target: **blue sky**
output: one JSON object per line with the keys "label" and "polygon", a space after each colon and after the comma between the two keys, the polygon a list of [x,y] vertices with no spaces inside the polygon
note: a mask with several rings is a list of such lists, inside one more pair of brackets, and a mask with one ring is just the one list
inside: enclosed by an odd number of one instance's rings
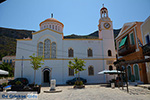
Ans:
{"label": "blue sky", "polygon": [[63,30],[64,35],[76,34],[79,35],[86,35],[98,30],[98,23],[100,16],[100,10],[102,7],[102,3],[108,10],[108,12],[109,16],[113,22],[113,25],[114,29],[118,29],[122,27],[124,23],[128,22],[139,21],[143,21],[150,16],[150,0],[8,0],[0,4],[0,27],[12,28],[16,29],[20,29],[33,30],[37,31],[40,29],[39,26],[40,22],[44,21],[45,19],[50,18],[51,13],[53,13],[55,18],[60,21],[64,24],[64,32]]}

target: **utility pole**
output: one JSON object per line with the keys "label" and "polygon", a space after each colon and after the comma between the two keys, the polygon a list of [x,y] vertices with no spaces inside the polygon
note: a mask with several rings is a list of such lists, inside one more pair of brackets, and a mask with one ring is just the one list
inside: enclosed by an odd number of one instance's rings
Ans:
{"label": "utility pole", "polygon": [[21,67],[21,78],[23,78],[23,62],[24,56],[22,56],[22,60]]}
{"label": "utility pole", "polygon": [[127,92],[129,92],[128,87],[128,80],[127,69],[127,65],[125,65],[125,69],[126,81]]}

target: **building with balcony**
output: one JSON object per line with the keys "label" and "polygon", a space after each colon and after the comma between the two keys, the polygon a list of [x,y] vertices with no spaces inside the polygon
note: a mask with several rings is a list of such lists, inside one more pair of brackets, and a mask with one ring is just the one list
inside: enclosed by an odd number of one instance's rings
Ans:
{"label": "building with balcony", "polygon": [[[146,58],[150,58],[150,15],[141,26],[141,30],[143,43],[143,48],[142,46],[143,50],[143,54],[145,57]],[[147,64],[146,62],[146,67],[148,80],[149,84],[150,82],[150,62],[149,62]]]}
{"label": "building with balcony", "polygon": [[[138,42],[139,41],[137,40],[142,41],[142,38],[141,31],[140,27],[143,22],[133,22],[129,23],[125,23],[122,28],[120,32],[116,38],[117,52],[118,58],[119,60],[124,59],[125,61],[129,61],[136,60],[144,59],[142,48],[139,46]],[[136,64],[132,64],[127,66],[128,78],[129,81],[134,81],[135,79],[135,81],[140,83],[143,82],[141,83],[146,83],[147,81],[146,71],[146,67],[144,63],[140,63]]]}

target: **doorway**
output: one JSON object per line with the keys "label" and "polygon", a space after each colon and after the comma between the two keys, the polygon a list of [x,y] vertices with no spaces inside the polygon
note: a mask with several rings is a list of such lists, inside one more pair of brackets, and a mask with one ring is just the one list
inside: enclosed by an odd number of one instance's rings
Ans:
{"label": "doorway", "polygon": [[127,68],[128,78],[128,80],[131,81],[131,75],[132,75],[131,71],[131,67],[129,65]]}
{"label": "doorway", "polygon": [[138,81],[140,80],[139,72],[139,68],[137,64],[133,66],[135,67],[134,68],[135,80]]}
{"label": "doorway", "polygon": [[45,70],[43,74],[45,75],[43,75],[44,77],[44,83],[49,83],[50,79],[49,75],[50,77],[50,72],[47,70]]}

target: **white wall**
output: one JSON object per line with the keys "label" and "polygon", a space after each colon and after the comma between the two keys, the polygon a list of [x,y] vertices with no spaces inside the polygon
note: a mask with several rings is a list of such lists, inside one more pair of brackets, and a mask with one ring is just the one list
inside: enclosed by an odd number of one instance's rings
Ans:
{"label": "white wall", "polygon": [[[102,48],[102,40],[72,40],[62,39],[62,34],[59,34],[54,32],[47,29],[48,30],[45,30],[33,35],[33,39],[30,41],[17,41],[17,48],[15,70],[15,78],[20,77],[21,75],[21,57],[24,56],[24,62],[23,60],[24,68],[24,77],[26,77],[29,81],[31,83],[33,82],[34,76],[34,71],[31,67],[29,56],[33,54],[33,53],[37,53],[37,44],[40,42],[44,42],[44,40],[48,38],[49,40],[50,38],[51,42],[56,42],[57,50],[57,54],[56,58],[58,59],[47,59],[44,61],[44,65],[38,70],[36,72],[36,83],[41,84],[43,81],[43,75],[42,68],[47,67],[51,68],[52,69],[51,76],[52,79],[56,79],[57,84],[65,84],[67,80],[74,78],[76,76],[69,76],[68,73],[68,64],[69,60],[74,59],[69,57],[68,56],[68,50],[69,48],[73,48],[74,52],[74,57],[77,57],[82,59],[85,60],[86,64],[86,70],[82,72],[81,72],[80,76],[88,80],[86,81],[89,83],[96,83],[105,82],[106,78],[105,79],[104,75],[98,75],[97,73],[107,68],[108,68],[109,65],[106,65],[106,61],[107,60],[103,61],[103,57],[106,58],[115,58],[114,48],[112,44],[112,40],[111,39],[103,40],[105,42]],[[94,68],[94,74],[93,76],[89,76],[88,73],[88,68],[91,64]],[[87,52],[88,48],[92,48],[93,52],[93,57],[89,57],[87,56]],[[113,57],[108,57],[107,54],[108,56],[107,52],[109,49],[112,50]],[[104,55],[102,50],[103,49],[104,46]],[[102,56],[105,55],[107,56]]]}

